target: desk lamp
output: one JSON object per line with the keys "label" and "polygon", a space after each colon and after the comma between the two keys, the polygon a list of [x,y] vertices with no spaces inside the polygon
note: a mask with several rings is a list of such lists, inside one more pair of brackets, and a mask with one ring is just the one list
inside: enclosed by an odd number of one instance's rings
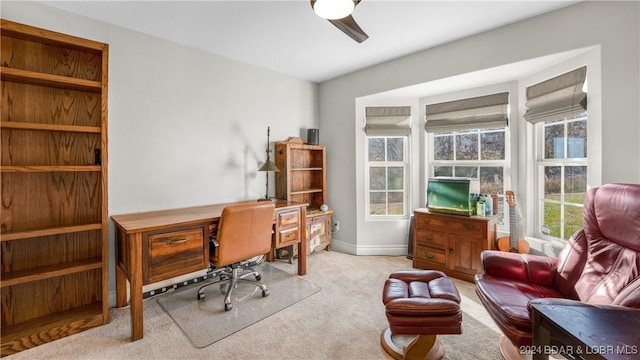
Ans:
{"label": "desk lamp", "polygon": [[267,157],[265,163],[256,171],[262,172],[266,172],[266,190],[264,199],[257,199],[260,201],[264,201],[271,200],[268,194],[269,186],[269,172],[278,172],[280,171],[276,165],[272,161],[270,157],[271,151],[269,147],[270,141],[270,127],[268,127],[267,134],[267,144],[266,153]]}

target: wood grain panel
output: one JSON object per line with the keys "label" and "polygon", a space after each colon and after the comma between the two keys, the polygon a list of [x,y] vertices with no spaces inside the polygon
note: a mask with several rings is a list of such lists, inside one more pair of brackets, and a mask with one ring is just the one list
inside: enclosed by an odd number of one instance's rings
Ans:
{"label": "wood grain panel", "polygon": [[8,81],[2,81],[2,108],[1,121],[10,121],[49,124],[101,127],[101,95],[93,92],[80,91],[25,84]]}
{"label": "wood grain panel", "polygon": [[208,260],[205,256],[205,249],[209,244],[205,229],[208,230],[208,224],[197,228],[143,235],[143,252],[148,260],[143,269],[143,279],[144,283],[152,283],[187,273],[204,269],[208,267]]}
{"label": "wood grain panel", "polygon": [[309,204],[310,210],[317,209],[324,203],[323,192],[310,193],[292,194],[289,200],[294,202],[305,203]]}
{"label": "wood grain panel", "polygon": [[2,173],[2,187],[2,222],[1,231],[5,232],[29,230],[59,226],[63,226],[101,222],[101,192],[100,173],[90,172],[54,172],[50,173]]}
{"label": "wood grain panel", "polygon": [[[12,272],[56,264],[97,257],[101,256],[101,231],[99,230],[81,232],[31,238],[18,241],[2,242],[1,246],[2,252],[1,256],[2,262],[2,275]],[[32,250],[37,248],[39,251],[36,253]]]}
{"label": "wood grain panel", "polygon": [[2,327],[2,341],[0,352],[1,356],[6,356],[74,334],[104,324],[101,313],[100,303],[95,303],[88,306],[74,309],[70,311],[46,316],[42,318],[38,318],[10,327]]}
{"label": "wood grain panel", "polygon": [[95,149],[99,149],[101,145],[101,135],[97,134],[53,131],[49,132],[28,130],[6,129],[1,129],[2,147],[2,166],[81,166],[94,165],[95,159]]}
{"label": "wood grain panel", "polygon": [[11,38],[6,36],[2,36],[2,53],[0,56],[2,66],[56,75],[65,76],[95,81],[101,81],[101,55],[78,51],[73,49],[50,45],[21,39]]}
{"label": "wood grain panel", "polygon": [[101,269],[89,271],[18,285],[3,289],[1,294],[2,302],[2,326],[13,326],[34,319],[56,313],[70,310],[101,301],[102,289],[102,280]]}
{"label": "wood grain panel", "polygon": [[323,162],[323,153],[320,151],[310,151],[306,149],[315,149],[312,147],[305,147],[302,149],[291,149],[291,169],[300,168],[317,168],[322,169],[324,165]]}

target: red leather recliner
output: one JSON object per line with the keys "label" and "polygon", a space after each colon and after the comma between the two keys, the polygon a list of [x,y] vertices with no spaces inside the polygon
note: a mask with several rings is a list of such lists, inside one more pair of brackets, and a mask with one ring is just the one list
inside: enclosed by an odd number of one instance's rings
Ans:
{"label": "red leather recliner", "polygon": [[[640,309],[640,184],[608,184],[588,190],[583,211],[583,229],[577,231],[569,240],[557,258],[527,254],[521,254],[488,250],[481,254],[483,273],[475,275],[476,292],[483,305],[513,346],[532,345],[532,325],[529,304],[531,300],[542,298],[563,298],[590,304],[623,306]],[[506,346],[502,340],[501,347]],[[507,349],[502,348],[504,354]]]}

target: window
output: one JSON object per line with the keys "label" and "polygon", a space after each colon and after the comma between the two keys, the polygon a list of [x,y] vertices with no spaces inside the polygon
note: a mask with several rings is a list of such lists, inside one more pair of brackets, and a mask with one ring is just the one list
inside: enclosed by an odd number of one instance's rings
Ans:
{"label": "window", "polygon": [[367,136],[367,171],[368,177],[367,186],[368,190],[367,203],[369,216],[377,217],[382,216],[406,216],[407,212],[407,177],[408,164],[407,160],[408,136]]}
{"label": "window", "polygon": [[536,138],[539,149],[537,159],[537,176],[539,204],[538,214],[539,232],[542,237],[549,237],[566,240],[577,230],[582,228],[582,210],[587,187],[587,119],[586,112],[577,116],[556,121],[548,121],[537,125]]}
{"label": "window", "polygon": [[587,96],[585,83],[587,70],[585,66],[526,88],[527,111],[524,115],[525,120],[534,125],[536,163],[534,181],[535,196],[537,200],[535,204],[536,224],[534,234],[540,238],[566,240],[577,230],[582,228],[582,210],[587,188],[588,155],[587,150]]}
{"label": "window", "polygon": [[[506,130],[508,123],[509,92],[502,92],[493,94],[426,105],[425,112],[426,121],[425,130],[429,133],[427,150],[429,154],[429,170],[426,177],[436,176],[466,177],[479,180],[479,190],[480,195],[497,194],[502,197],[504,193],[505,174],[507,170],[508,148],[508,134]],[[496,210],[501,223],[503,216],[500,205]]]}
{"label": "window", "polygon": [[408,191],[409,167],[408,144],[411,131],[411,106],[395,106],[391,107],[365,107],[366,119],[365,131],[366,145],[366,214],[369,219],[407,217],[409,196]]}
{"label": "window", "polygon": [[505,128],[499,129],[476,129],[438,133],[433,133],[433,148],[431,162],[433,176],[446,176],[474,178],[479,180],[481,194],[503,194],[506,163],[505,145],[506,135]]}

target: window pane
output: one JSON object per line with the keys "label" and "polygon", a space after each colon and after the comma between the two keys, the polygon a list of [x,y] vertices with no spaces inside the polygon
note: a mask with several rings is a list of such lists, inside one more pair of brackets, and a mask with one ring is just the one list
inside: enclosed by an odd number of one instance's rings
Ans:
{"label": "window pane", "polygon": [[565,220],[564,239],[568,239],[578,230],[582,228],[583,220],[583,208],[579,206],[565,205]]}
{"label": "window pane", "polygon": [[564,130],[564,123],[559,123],[561,124],[546,126],[545,129],[545,143],[544,147],[545,159],[564,159],[564,143],[565,139]]}
{"label": "window pane", "polygon": [[543,202],[544,221],[544,225],[549,231],[548,235],[557,238],[561,238],[561,205],[551,203]]}
{"label": "window pane", "polygon": [[587,166],[565,166],[565,201],[577,204],[583,204],[587,188]]}
{"label": "window pane", "polygon": [[388,192],[388,207],[389,215],[404,215],[404,192]]}
{"label": "window pane", "polygon": [[446,176],[450,177],[453,176],[453,167],[449,166],[435,166],[434,169],[434,176]]}
{"label": "window pane", "polygon": [[503,160],[505,157],[505,134],[504,130],[499,132],[489,132],[480,134],[481,148],[481,160]]}
{"label": "window pane", "polygon": [[572,122],[567,124],[567,137],[568,135],[567,144],[567,158],[587,158],[587,124],[586,120]]}
{"label": "window pane", "polygon": [[544,177],[545,175],[544,184],[544,189],[545,199],[551,198],[554,200],[560,200],[561,186],[561,166],[544,166]]}
{"label": "window pane", "polygon": [[385,215],[386,211],[386,198],[385,200],[386,192],[370,192],[370,207],[369,211],[370,215]]}
{"label": "window pane", "polygon": [[403,138],[388,138],[387,153],[387,161],[403,161],[404,157],[403,152],[404,149]]}
{"label": "window pane", "polygon": [[467,166],[458,166],[456,167],[455,168],[455,176],[458,177],[478,178],[478,168],[474,166],[473,167]]}
{"label": "window pane", "polygon": [[370,180],[369,178],[370,183],[369,190],[386,190],[386,182],[385,167],[371,167],[370,170]]}
{"label": "window pane", "polygon": [[434,136],[434,160],[453,160],[453,135],[449,135],[445,136]]}
{"label": "window pane", "polygon": [[478,160],[478,135],[477,131],[469,133],[469,132],[460,133],[456,135],[456,160]]}
{"label": "window pane", "polygon": [[480,167],[480,190],[481,194],[502,194],[504,190],[503,189],[503,167]]}
{"label": "window pane", "polygon": [[368,152],[369,156],[369,161],[385,161],[384,152],[384,148],[385,138],[369,138]]}
{"label": "window pane", "polygon": [[404,167],[388,167],[388,190],[404,190]]}

